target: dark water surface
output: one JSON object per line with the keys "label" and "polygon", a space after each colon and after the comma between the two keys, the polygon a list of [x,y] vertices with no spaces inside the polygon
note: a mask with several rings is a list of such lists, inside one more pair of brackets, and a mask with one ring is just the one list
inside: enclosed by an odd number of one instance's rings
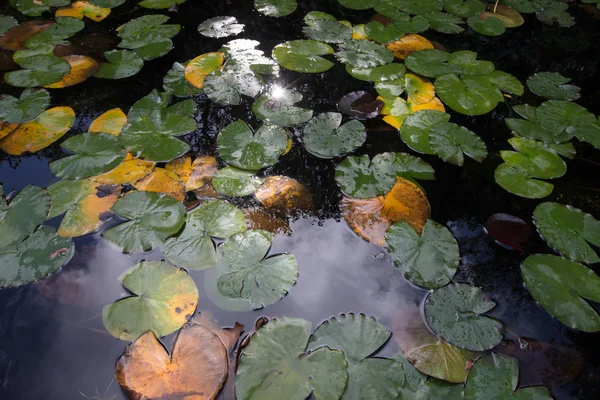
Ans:
{"label": "dark water surface", "polygon": [[[480,165],[469,159],[463,168],[447,164],[435,157],[423,156],[436,170],[436,180],[422,184],[432,205],[432,219],[448,226],[459,242],[462,262],[455,280],[479,286],[498,304],[491,314],[506,324],[505,342],[496,350],[520,359],[520,385],[546,384],[556,399],[600,399],[600,334],[579,333],[559,323],[535,303],[522,283],[519,266],[527,254],[552,252],[536,234],[525,246],[525,256],[499,247],[484,233],[483,224],[495,212],[511,213],[528,221],[538,201],[522,199],[501,189],[493,180],[493,171],[501,161],[498,151],[509,147],[510,132],[502,121],[511,111],[503,104],[491,113],[481,117],[466,117],[452,113],[452,121],[470,128],[484,139],[491,155]],[[97,234],[75,239],[75,257],[40,290],[36,285],[0,290],[0,400],[40,399],[73,400],[107,394],[106,398],[126,399],[117,384],[112,382],[116,362],[128,344],[109,335],[102,326],[102,307],[128,295],[117,278],[125,269],[141,260],[160,260],[160,252],[126,255],[112,248]],[[340,218],[338,204],[341,195],[333,177],[336,160],[321,160],[310,155],[296,142],[293,150],[265,174],[281,174],[295,178],[310,188],[318,209],[314,214],[291,222],[292,235],[276,237],[271,253],[288,252],[297,255],[300,271],[298,282],[287,297],[261,311],[238,313],[219,310],[203,292],[202,271],[190,271],[200,291],[199,311],[212,310],[221,325],[230,327],[237,321],[251,328],[259,316],[289,316],[305,318],[316,324],[340,312],[362,312],[375,317],[401,339],[403,327],[419,316],[418,309],[426,292],[409,284],[393,266],[385,251],[358,238]],[[355,23],[365,23],[372,12],[353,12],[338,5],[337,1],[302,1],[297,11],[289,17],[276,19],[265,17],[252,10],[252,0],[188,1],[171,14],[171,22],[183,24],[182,32],[174,38],[175,49],[165,57],[148,63],[139,75],[121,81],[91,80],[82,85],[51,92],[53,105],[72,105],[78,117],[71,134],[83,133],[93,119],[110,108],[128,109],[135,101],[162,85],[162,78],[175,61],[183,62],[205,52],[218,50],[228,39],[208,39],[199,35],[195,27],[207,18],[229,14],[246,24],[246,31],[237,37],[259,40],[266,54],[280,42],[301,38],[302,17],[309,11],[320,10]],[[556,71],[574,79],[573,83],[583,88],[582,105],[600,115],[600,21],[576,7],[571,7],[578,24],[571,28],[547,27],[528,14],[525,25],[494,39],[467,32],[456,36],[427,32],[423,35],[444,45],[450,52],[468,48],[523,81],[536,71]],[[554,193],[545,200],[565,202],[600,217],[600,152],[585,144],[577,144],[577,158],[568,162],[568,173],[556,181]],[[304,96],[303,104],[316,112],[335,111],[337,102],[347,92],[359,89],[373,90],[370,84],[350,78],[339,63],[325,74],[303,75],[283,70],[281,76],[271,82],[299,90]],[[65,155],[57,144],[32,156],[12,157],[0,153],[0,179],[6,193],[32,184],[45,187],[58,180],[49,170],[48,163]],[[251,98],[238,107],[221,107],[198,95],[198,131],[183,137],[201,154],[215,154],[215,137],[222,128],[237,118],[258,124],[251,112]],[[368,141],[357,153],[374,155],[384,151],[409,151],[396,132],[379,119],[368,121]],[[86,30],[96,38],[116,38],[113,29],[141,12],[135,11],[113,16],[98,25],[86,20]],[[511,102],[538,105],[542,100],[530,94]],[[393,354],[398,347],[392,338],[381,354]],[[2,93],[16,92],[4,82],[0,87]],[[173,334],[163,341],[170,348]],[[112,217],[106,226],[120,222]]]}

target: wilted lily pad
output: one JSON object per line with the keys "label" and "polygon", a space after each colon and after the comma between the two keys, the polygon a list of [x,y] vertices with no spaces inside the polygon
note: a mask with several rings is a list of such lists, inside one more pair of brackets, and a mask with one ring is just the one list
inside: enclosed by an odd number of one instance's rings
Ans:
{"label": "wilted lily pad", "polygon": [[252,109],[257,118],[261,119],[271,124],[285,127],[303,124],[312,118],[313,114],[312,110],[301,108],[294,105],[301,101],[303,96],[298,91],[282,89],[276,93],[262,95],[252,104]]}
{"label": "wilted lily pad", "polygon": [[204,186],[211,181],[218,169],[218,162],[213,156],[201,156],[197,157],[192,161],[192,157],[188,155],[173,160],[166,164],[165,168],[177,174],[184,183],[186,191],[194,191]]}
{"label": "wilted lily pad", "polygon": [[283,17],[288,15],[292,13],[296,10],[297,6],[297,0],[255,0],[254,4],[258,12],[267,16],[272,17]]}
{"label": "wilted lily pad", "polygon": [[287,398],[305,399],[312,394],[316,400],[339,399],[344,391],[348,379],[347,366],[342,350],[333,350],[325,346],[307,353],[307,344],[310,336],[311,322],[296,318],[272,319],[254,334],[248,346],[242,351],[236,376],[236,395],[239,400]]}
{"label": "wilted lily pad", "polygon": [[163,242],[170,236],[178,232],[185,222],[185,208],[178,200],[162,194],[140,191],[130,193],[117,201],[110,210],[128,220],[104,231],[102,236],[107,240],[120,248],[126,253],[149,250]]}
{"label": "wilted lily pad", "polygon": [[184,229],[174,236],[166,240],[162,248],[162,253],[166,260],[178,266],[189,269],[207,269],[215,266],[217,262],[216,251],[211,237],[225,239],[234,234],[245,231],[246,223],[243,213],[234,206],[224,201],[218,200],[209,200],[193,210],[187,213]]}
{"label": "wilted lily pad", "polygon": [[373,398],[385,400],[396,400],[404,383],[404,370],[402,365],[393,359],[369,357],[387,342],[392,334],[374,319],[363,314],[342,314],[326,321],[318,327],[309,339],[307,351],[316,350],[324,347],[332,349],[342,350],[348,366],[348,381],[341,399],[360,399]]}
{"label": "wilted lily pad", "polygon": [[527,81],[527,85],[531,91],[540,96],[551,99],[572,101],[580,98],[580,93],[581,89],[577,86],[567,84],[571,78],[567,78],[558,73],[546,72],[540,72],[531,76]]}
{"label": "wilted lily pad", "polygon": [[454,283],[431,292],[427,297],[424,304],[425,317],[429,327],[449,343],[471,351],[482,351],[491,349],[501,342],[503,336],[500,330],[502,325],[497,321],[482,314],[489,311],[495,307],[495,303],[486,299],[481,289],[466,284]]}
{"label": "wilted lily pad", "polygon": [[117,338],[128,341],[133,341],[147,331],[152,331],[159,337],[165,336],[175,331],[184,325],[193,314],[198,303],[198,290],[192,278],[183,270],[172,266],[164,262],[148,261],[136,265],[128,269],[119,276],[119,281],[134,295],[120,300],[104,307],[103,312],[103,322],[107,331]]}
{"label": "wilted lily pad", "polygon": [[448,284],[456,272],[459,261],[459,249],[456,240],[448,229],[434,221],[428,220],[420,236],[410,225],[406,220],[392,224],[387,232],[386,239],[388,251],[391,255],[395,265],[403,272],[405,277],[416,285],[430,289],[442,287]]}
{"label": "wilted lily pad", "polygon": [[308,122],[303,129],[302,133],[303,143],[308,152],[318,157],[325,158],[330,158],[354,151],[362,145],[366,139],[366,130],[363,124],[355,120],[350,121],[342,125],[342,114],[338,113],[324,113],[315,117]]}
{"label": "wilted lily pad", "polygon": [[441,398],[453,400],[463,399],[464,390],[464,384],[452,384],[448,382],[425,375],[418,370],[401,354],[397,354],[394,359],[403,365],[405,378],[403,386],[401,390],[401,398],[409,400],[425,400],[433,398]]}
{"label": "wilted lily pad", "polygon": [[75,1],[66,7],[60,8],[55,12],[55,17],[73,17],[77,18],[82,19],[86,17],[96,22],[99,22],[105,19],[111,12],[110,8],[102,8],[90,3],[87,1]]}
{"label": "wilted lily pad", "polygon": [[116,108],[109,110],[97,117],[92,123],[88,129],[89,132],[94,133],[104,133],[116,136],[118,136],[123,128],[127,122],[127,117],[120,108]]}
{"label": "wilted lily pad", "polygon": [[289,70],[305,73],[320,73],[328,70],[335,64],[321,56],[333,54],[334,51],[332,47],[324,43],[312,40],[295,40],[283,43],[276,46],[273,51],[273,58],[283,67]]}
{"label": "wilted lily pad", "polygon": [[239,24],[235,17],[227,16],[221,16],[209,19],[201,23],[198,27],[199,33],[207,37],[220,38],[238,35],[240,33],[244,30],[245,26],[244,24]]}
{"label": "wilted lily pad", "polygon": [[522,276],[527,288],[536,301],[540,303],[545,310],[569,327],[587,332],[595,332],[600,331],[600,317],[595,309],[585,300],[590,300],[596,302],[600,302],[600,278],[590,269],[581,264],[561,257],[551,255],[535,254],[524,260],[521,269]]}
{"label": "wilted lily pad", "polygon": [[184,201],[186,192],[184,184],[180,177],[175,173],[164,168],[154,168],[153,170],[137,181],[132,183],[132,186],[138,190],[157,193],[163,193],[180,201]]}
{"label": "wilted lily pad", "polygon": [[289,292],[297,280],[298,274],[298,265],[294,256],[290,254],[283,254],[266,257],[272,243],[273,234],[263,231],[246,231],[229,237],[225,242],[217,248],[217,266],[205,271],[204,280],[205,290],[210,298],[221,308],[234,311],[246,311],[262,308],[278,301]]}
{"label": "wilted lily pad", "polygon": [[243,121],[235,121],[224,128],[219,134],[217,138],[217,147],[221,158],[227,163],[236,167],[247,170],[254,171],[270,166],[276,163],[281,155],[285,154],[288,143],[288,136],[284,128],[275,126],[263,125],[255,132]]}
{"label": "wilted lily pad", "polygon": [[534,211],[534,222],[542,238],[553,248],[567,257],[575,261],[591,264],[600,262],[600,258],[588,243],[588,242],[596,246],[600,246],[600,222],[590,215],[585,213],[574,207],[552,202],[546,202],[538,205]]}
{"label": "wilted lily pad", "polygon": [[491,355],[481,358],[475,362],[466,381],[465,400],[473,400],[485,398],[490,400],[511,399],[523,399],[550,400],[552,398],[547,388],[543,386],[535,386],[523,388],[517,390],[517,385],[519,377],[518,360],[498,353],[492,353]]}
{"label": "wilted lily pad", "polygon": [[389,50],[377,43],[365,40],[352,40],[339,44],[340,50],[334,54],[338,60],[343,63],[348,64],[354,67],[363,68],[368,68],[375,67],[391,63],[394,59],[394,54]]}
{"label": "wilted lily pad", "polygon": [[116,185],[119,184],[128,184],[139,180],[151,172],[156,163],[134,158],[131,154],[127,154],[123,162],[113,169],[101,175],[90,177],[90,180],[102,184]]}
{"label": "wilted lily pad", "polygon": [[48,192],[43,189],[36,186],[27,186],[23,189],[7,204],[0,184],[0,234],[2,237],[0,244],[0,249],[5,248],[12,250],[19,243],[34,232],[36,228],[46,220],[50,209],[50,198]]}
{"label": "wilted lily pad", "polygon": [[255,176],[254,172],[242,170],[234,167],[227,167],[217,171],[212,180],[214,188],[218,193],[234,197],[240,197],[252,194],[256,190],[262,185],[262,179]]}

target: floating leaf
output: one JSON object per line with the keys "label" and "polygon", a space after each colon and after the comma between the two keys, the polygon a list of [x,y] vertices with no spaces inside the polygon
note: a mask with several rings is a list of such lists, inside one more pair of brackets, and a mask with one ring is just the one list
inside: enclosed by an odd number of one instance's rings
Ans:
{"label": "floating leaf", "polygon": [[92,4],[100,7],[111,8],[115,8],[125,3],[126,0],[87,0]]}
{"label": "floating leaf", "polygon": [[42,113],[33,120],[20,125],[0,141],[0,148],[7,153],[13,155],[20,155],[26,152],[34,153],[50,145],[62,137],[71,127],[75,119],[75,112],[69,107],[56,107],[47,110]]}
{"label": "floating leaf", "polygon": [[551,194],[554,186],[549,183],[535,179],[529,175],[522,169],[518,166],[502,163],[497,168],[494,175],[495,181],[503,188],[509,192],[525,198],[536,199],[545,197]]}
{"label": "floating leaf", "polygon": [[581,89],[577,86],[567,84],[571,79],[565,77],[558,73],[546,72],[540,72],[529,77],[526,83],[529,89],[536,94],[545,98],[571,101],[579,99],[581,97],[580,93]]}
{"label": "floating leaf", "polygon": [[180,31],[180,25],[176,24],[165,24],[170,18],[165,15],[156,14],[152,15],[146,15],[133,19],[117,28],[118,35],[122,39],[118,46],[122,48],[133,50],[173,37]]}
{"label": "floating leaf", "polygon": [[452,384],[445,381],[430,377],[420,372],[402,355],[400,353],[393,358],[403,365],[405,376],[404,384],[400,395],[402,399],[411,400],[424,400],[432,398],[457,399],[462,399],[464,394],[464,388],[463,384]]}
{"label": "floating leaf", "polygon": [[235,121],[224,128],[219,134],[217,138],[217,145],[220,157],[227,163],[236,167],[247,170],[254,171],[273,165],[278,161],[279,157],[285,153],[288,142],[288,136],[286,131],[281,127],[266,125],[261,126],[255,133],[244,121]]}
{"label": "floating leaf", "polygon": [[2,241],[0,244],[0,249],[5,248],[13,250],[16,245],[34,232],[36,228],[46,220],[50,207],[50,198],[47,192],[43,189],[36,186],[29,185],[20,191],[7,206],[2,187],[0,185],[0,233],[2,237]]}
{"label": "floating leaf", "polygon": [[[23,50],[27,48],[25,42],[31,37],[47,29],[55,23],[53,21],[41,20],[35,20],[31,21],[26,21],[18,25],[11,27],[0,35],[0,47],[12,51]],[[11,18],[9,17],[3,16],[6,18]]]}
{"label": "floating leaf", "polygon": [[186,81],[200,90],[204,87],[204,81],[207,75],[220,69],[224,61],[224,54],[219,52],[213,52],[200,55],[189,62],[186,67],[184,73]]}
{"label": "floating leaf", "polygon": [[301,101],[303,96],[298,91],[281,89],[281,93],[271,94],[263,94],[252,104],[252,109],[256,117],[270,124],[283,127],[299,125],[308,121],[312,118],[313,114],[312,110],[296,107],[295,104]]}
{"label": "floating leaf", "polygon": [[218,169],[218,162],[213,156],[202,156],[197,158],[193,161],[188,179],[184,181],[186,187],[186,191],[191,191],[196,190],[204,186],[212,180]]}
{"label": "floating leaf", "polygon": [[537,121],[536,113],[537,107],[526,105],[517,105],[512,108],[526,119],[506,118],[504,120],[506,124],[516,135],[534,140],[538,140],[550,145],[562,143],[571,140],[574,135],[565,131],[557,136],[541,127]]}
{"label": "floating leaf", "polygon": [[379,1],[380,0],[338,0],[338,1],[342,6],[355,10],[366,10],[375,7]]}
{"label": "floating leaf", "polygon": [[112,50],[104,53],[105,57],[109,63],[102,63],[94,76],[98,78],[111,79],[123,79],[137,74],[143,68],[143,60],[136,52],[127,50]]}
{"label": "floating leaf", "polygon": [[97,176],[90,177],[91,180],[101,184],[110,184],[115,185],[132,183],[146,176],[154,167],[156,163],[145,161],[140,159],[134,158],[131,154],[127,154],[122,163],[110,171]]}
{"label": "floating leaf", "polygon": [[459,261],[459,251],[457,242],[448,229],[438,223],[428,220],[420,237],[405,219],[393,224],[387,232],[386,237],[388,249],[396,266],[403,272],[405,277],[416,285],[430,289],[442,287],[448,284],[456,272]]}
{"label": "floating leaf", "polygon": [[481,162],[487,157],[487,150],[484,142],[476,134],[464,127],[448,122],[441,122],[433,126],[429,134],[429,143],[434,153],[447,162],[461,166],[463,165],[464,159],[463,153],[476,161]]}
{"label": "floating leaf", "polygon": [[296,282],[298,275],[298,266],[295,257],[290,254],[283,254],[266,257],[272,243],[272,235],[264,231],[245,231],[229,237],[225,242],[217,248],[217,266],[207,270],[204,276],[204,283],[205,289],[211,300],[221,308],[233,311],[246,311],[262,308],[276,302],[286,295]]}
{"label": "floating leaf", "polygon": [[71,239],[63,238],[56,235],[54,228],[43,226],[15,246],[0,248],[0,287],[14,287],[30,283],[43,278],[56,271],[70,259],[73,253],[73,243]]}
{"label": "floating leaf", "polygon": [[69,4],[69,0],[11,0],[10,4],[22,13],[28,16],[41,16],[45,12],[50,11],[50,7],[57,7],[64,6]]}
{"label": "floating leaf", "polygon": [[400,13],[399,15],[395,15],[392,21],[395,26],[404,31],[413,34],[421,33],[429,29],[430,23],[428,19],[420,15],[416,15],[412,18],[406,13]]}
{"label": "floating leaf", "polygon": [[488,350],[499,344],[503,336],[500,331],[501,325],[498,321],[482,315],[495,307],[495,303],[486,299],[481,289],[466,284],[454,283],[447,286],[437,289],[429,294],[425,300],[424,311],[428,326],[437,334],[449,343],[462,348],[473,351],[481,351]]}
{"label": "floating leaf", "polygon": [[506,32],[506,26],[501,20],[487,14],[488,15],[482,16],[478,15],[470,17],[467,21],[468,25],[476,32],[484,35],[491,36],[500,36]]}
{"label": "floating leaf", "polygon": [[234,234],[245,231],[246,223],[244,215],[234,206],[224,201],[218,200],[209,200],[193,210],[187,213],[184,229],[174,236],[166,240],[162,248],[162,253],[166,260],[178,266],[189,269],[207,269],[217,265],[217,257],[214,245],[211,237],[225,239]]}
{"label": "floating leaf", "polygon": [[170,94],[178,96],[190,96],[202,93],[202,90],[195,87],[186,80],[185,75],[185,69],[188,63],[181,64],[176,62],[163,78],[163,89]]}
{"label": "floating leaf", "polygon": [[324,43],[311,40],[296,40],[283,43],[276,46],[273,51],[273,58],[283,67],[289,70],[305,73],[320,73],[329,70],[334,64],[321,56],[332,54],[334,51],[332,47]]}
{"label": "floating leaf", "polygon": [[111,211],[128,220],[104,231],[102,236],[107,240],[122,249],[125,254],[140,250],[145,251],[149,250],[163,242],[170,236],[178,232],[184,223],[185,217],[185,208],[179,201],[171,197],[161,194],[141,191],[143,192],[131,192],[117,201]]}
{"label": "floating leaf", "polygon": [[384,105],[384,102],[376,98],[370,93],[363,91],[357,91],[355,92],[351,92],[340,99],[338,106],[339,110],[346,115],[358,119],[367,119],[376,118],[379,114]]}
{"label": "floating leaf", "polygon": [[567,169],[564,161],[560,158],[556,152],[540,142],[524,138],[510,138],[509,142],[517,152],[507,151],[500,151],[501,156],[506,163],[511,166],[516,166],[529,176],[541,179],[549,179],[561,177],[565,174]]}
{"label": "floating leaf", "polygon": [[580,105],[568,101],[554,100],[550,100],[541,104],[536,111],[536,117],[539,124],[546,130],[556,135],[559,135],[565,132],[571,135],[575,135],[579,140],[588,142],[594,146],[600,149],[600,123],[593,114]]}
{"label": "floating leaf", "polygon": [[19,125],[18,123],[14,123],[0,122],[0,139],[1,139],[7,136],[15,130]]}
{"label": "floating leaf", "polygon": [[367,68],[380,66],[393,62],[394,55],[391,51],[376,43],[364,40],[352,40],[339,44],[340,50],[334,54],[340,62],[359,68]]}
{"label": "floating leaf", "polygon": [[491,355],[481,358],[475,362],[470,372],[466,382],[465,399],[470,400],[480,399],[484,398],[489,399],[521,399],[550,400],[552,398],[548,390],[545,386],[536,386],[528,387],[517,390],[517,386],[519,375],[518,360],[498,353],[492,353]]}
{"label": "floating leaf", "polygon": [[[391,24],[386,27],[381,22],[377,21],[373,21],[366,24],[365,28],[365,32],[369,38],[379,43],[386,44],[397,41],[403,37],[405,33],[397,27],[395,25]],[[395,51],[387,46],[386,47],[390,50]]]}
{"label": "floating leaf", "polygon": [[431,147],[429,140],[429,133],[435,125],[449,121],[451,115],[435,110],[422,110],[409,115],[405,119],[400,130],[400,135],[403,141],[412,149],[424,154],[435,154],[434,150]]}
{"label": "floating leaf", "polygon": [[310,337],[307,350],[311,351],[321,348],[326,348],[342,350],[348,366],[348,382],[341,399],[363,399],[370,398],[396,400],[404,383],[404,370],[402,364],[390,359],[369,357],[387,342],[392,334],[374,319],[362,314],[341,314],[340,316],[331,318],[320,325]]}
{"label": "floating leaf", "polygon": [[312,11],[305,16],[304,21],[306,25],[303,29],[304,35],[313,40],[331,43],[342,43],[352,39],[352,29],[349,27],[337,21],[332,15],[317,11]]}
{"label": "floating leaf", "polygon": [[308,189],[302,184],[294,179],[283,176],[270,176],[264,179],[264,183],[253,194],[261,204],[268,209],[276,210],[282,214],[294,214],[297,212],[306,212],[313,209],[312,197]]}
{"label": "floating leaf", "polygon": [[257,189],[262,185],[262,180],[254,175],[254,172],[246,171],[233,167],[227,167],[217,171],[212,180],[214,188],[217,192],[229,196],[240,197],[252,194]]}
{"label": "floating leaf", "polygon": [[63,142],[61,146],[67,150],[76,153],[76,154],[54,161],[50,163],[50,168],[55,175],[64,179],[82,179],[107,172],[121,164],[125,157],[125,152],[121,147],[117,138],[113,135],[102,133],[87,133],[74,136]]}
{"label": "floating leaf", "polygon": [[207,19],[198,26],[198,30],[201,35],[214,38],[220,38],[239,35],[244,30],[245,26],[244,24],[239,24],[235,17],[227,16],[220,16],[215,18]]}
{"label": "floating leaf", "polygon": [[302,132],[303,144],[308,152],[320,158],[330,158],[352,152],[364,144],[366,137],[366,130],[363,124],[355,120],[350,121],[341,126],[343,115],[339,113],[323,113],[310,120],[304,127]]}
{"label": "floating leaf", "polygon": [[378,83],[382,83],[390,81],[395,82],[402,79],[406,72],[406,67],[400,63],[392,63],[372,68],[361,68],[353,67],[350,65],[346,65],[346,71],[356,79]]}
{"label": "floating leaf", "polygon": [[180,201],[184,201],[186,191],[183,182],[177,174],[163,168],[154,168],[152,171],[139,180],[131,184],[137,189],[148,192],[163,193]]}
{"label": "floating leaf", "polygon": [[119,276],[119,280],[128,291],[134,294],[102,308],[104,326],[110,334],[121,340],[132,341],[147,331],[151,331],[159,337],[165,336],[181,328],[194,313],[198,302],[198,290],[192,278],[183,270],[172,266],[162,261],[145,261],[131,267]]}
{"label": "floating leaf", "polygon": [[542,238],[554,249],[572,260],[589,264],[600,262],[600,258],[588,243],[588,242],[596,246],[600,246],[600,222],[593,217],[574,207],[552,202],[546,202],[538,205],[533,214],[534,222]]}
{"label": "floating leaf", "polygon": [[600,317],[594,308],[585,300],[590,300],[596,302],[600,301],[600,278],[590,269],[579,263],[563,258],[551,255],[535,254],[524,260],[521,269],[522,276],[527,288],[536,301],[540,303],[545,310],[555,317],[562,323],[574,329],[578,329],[587,332],[595,332],[600,331]]}
{"label": "floating leaf", "polygon": [[419,77],[411,73],[407,73],[405,76],[405,86],[407,94],[411,98],[414,103],[419,104],[423,104],[431,102],[435,96],[435,90],[434,85],[430,82]]}
{"label": "floating leaf", "polygon": [[0,96],[0,121],[12,123],[21,123],[32,120],[42,113],[50,105],[50,95],[45,89],[25,89],[21,94],[19,98],[4,94]]}
{"label": "floating leaf", "polygon": [[488,11],[483,12],[479,17],[483,19],[492,18],[500,19],[507,28],[512,28],[520,26],[524,24],[524,19],[522,15],[516,10],[512,8],[502,4],[494,4],[496,5],[488,4]]}
{"label": "floating leaf", "polygon": [[76,1],[65,7],[57,9],[55,13],[55,17],[73,17],[77,18],[82,19],[86,17],[96,22],[99,22],[105,19],[111,12],[110,8],[102,8],[92,4],[86,1]]}
{"label": "floating leaf", "polygon": [[486,9],[485,3],[484,3],[479,0],[446,0],[444,4],[444,10],[453,15],[463,18],[467,18],[478,15],[485,11]]}
{"label": "floating leaf", "polygon": [[116,136],[118,136],[127,122],[127,117],[124,113],[120,108],[116,108],[109,110],[97,117],[92,123],[88,129],[89,132],[94,133],[104,133]]}
{"label": "floating leaf", "polygon": [[5,32],[18,25],[18,22],[14,17],[6,15],[1,15],[0,18],[0,35],[4,35]]}
{"label": "floating leaf", "polygon": [[170,9],[186,1],[187,0],[144,0],[139,3],[139,5],[145,8],[154,9]]}
{"label": "floating leaf", "polygon": [[[304,399],[312,395],[316,400],[339,399],[344,391],[348,379],[347,366],[343,351],[333,350],[325,346],[308,353],[306,349],[311,327],[311,322],[296,318],[282,318],[272,320],[253,335],[249,345],[241,352],[236,379],[236,395],[239,400],[285,398]],[[277,370],[282,374],[273,374]]]}
{"label": "floating leaf", "polygon": [[460,25],[465,23],[462,19],[453,15],[437,11],[439,12],[432,12],[420,14],[428,20],[429,20],[430,28],[439,32],[449,34],[457,34],[462,32],[465,30]]}
{"label": "floating leaf", "polygon": [[452,62],[453,55],[447,52],[440,50],[432,49],[428,50],[424,50],[414,51],[407,56],[405,62],[406,66],[412,71],[420,75],[433,78],[436,78],[446,74],[455,73],[461,73],[464,69],[459,65]]}
{"label": "floating leaf", "polygon": [[289,15],[295,11],[297,7],[297,4],[296,0],[255,0],[254,5],[258,12],[267,16],[272,17],[283,17]]}
{"label": "floating leaf", "polygon": [[14,60],[24,69],[9,72],[4,75],[4,81],[10,85],[18,87],[37,87],[51,84],[60,81],[70,70],[69,63],[61,58],[50,55],[33,55],[21,57],[18,61]]}
{"label": "floating leaf", "polygon": [[253,207],[251,208],[247,208],[241,209],[245,216],[247,229],[252,230],[263,230],[276,235],[289,235],[291,232],[287,218],[281,216],[262,207]]}
{"label": "floating leaf", "polygon": [[486,223],[485,230],[494,240],[497,243],[508,249],[515,250],[523,253],[522,243],[526,243],[531,235],[532,231],[528,224],[524,220],[508,214],[498,213],[489,217]]}

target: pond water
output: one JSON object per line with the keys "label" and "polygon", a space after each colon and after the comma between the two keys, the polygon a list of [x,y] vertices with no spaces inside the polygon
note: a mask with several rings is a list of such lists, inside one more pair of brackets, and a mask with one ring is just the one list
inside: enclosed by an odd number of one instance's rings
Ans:
{"label": "pond water", "polygon": [[[539,200],[528,200],[508,193],[494,182],[493,175],[511,133],[502,120],[511,113],[506,104],[500,104],[492,113],[472,118],[449,111],[453,121],[470,129],[484,139],[490,155],[480,164],[468,159],[463,168],[449,164],[433,156],[421,156],[436,170],[436,180],[422,183],[432,208],[432,219],[448,227],[459,243],[461,258],[455,281],[478,286],[498,304],[489,314],[506,325],[504,341],[494,350],[519,359],[521,386],[545,384],[555,399],[600,399],[600,333],[583,333],[561,324],[536,303],[522,283],[520,264],[528,254],[553,252],[535,232],[521,254],[501,247],[483,231],[486,220],[494,213],[508,213],[528,221]],[[142,260],[161,260],[160,250],[126,255],[111,246],[97,233],[74,239],[75,255],[62,269],[39,284],[0,289],[0,399],[81,399],[86,398],[127,399],[114,379],[115,364],[129,343],[111,337],[102,324],[102,307],[129,294],[117,278],[123,271]],[[198,311],[211,311],[222,327],[241,322],[249,331],[258,318],[288,316],[308,319],[315,327],[332,316],[349,312],[371,315],[394,333],[392,338],[379,354],[386,357],[396,353],[406,327],[420,317],[421,304],[427,292],[406,281],[385,250],[361,239],[347,225],[339,212],[340,190],[333,176],[339,159],[325,160],[311,156],[296,140],[291,151],[263,175],[287,175],[306,185],[312,193],[316,211],[290,221],[290,235],[276,235],[271,254],[289,252],[297,257],[300,273],[297,283],[286,297],[265,309],[246,312],[227,312],[214,305],[203,290],[203,271],[189,271],[200,291]],[[52,105],[71,105],[78,116],[68,136],[83,132],[93,119],[112,107],[125,110],[153,89],[162,87],[162,78],[176,61],[181,62],[220,48],[228,39],[210,39],[199,35],[195,27],[204,20],[221,15],[235,16],[247,29],[237,37],[258,40],[266,55],[280,42],[302,38],[302,16],[315,9],[358,24],[369,21],[374,11],[352,11],[334,1],[299,1],[298,11],[285,18],[269,18],[256,12],[250,0],[189,0],[170,13],[170,23],[182,24],[182,31],[173,39],[175,47],[168,55],[146,63],[141,73],[122,81],[91,79],[82,84],[52,92]],[[452,36],[429,31],[422,34],[451,51],[469,49],[523,82],[536,71],[561,72],[584,90],[578,103],[596,115],[600,114],[600,85],[600,21],[574,4],[571,9],[577,24],[569,28],[544,25],[528,14],[524,25],[495,38],[467,32]],[[576,158],[568,161],[568,173],[555,181],[554,193],[543,201],[560,201],[600,217],[600,151],[578,141]],[[373,91],[371,83],[350,79],[340,62],[323,74],[300,74],[282,69],[281,76],[269,82],[298,90],[305,96],[301,104],[317,113],[335,111],[340,97],[354,90]],[[260,123],[251,111],[252,99],[246,97],[240,106],[219,106],[203,95],[193,97],[198,107],[198,130],[182,137],[197,153],[217,156],[216,137],[223,127],[240,118],[257,127]],[[57,181],[48,164],[66,155],[57,143],[35,154],[19,156],[0,155],[0,181],[6,194],[33,184],[44,188]],[[367,121],[367,142],[355,153],[373,155],[386,151],[411,153],[396,131],[379,118]],[[101,23],[86,27],[86,32],[99,37],[113,37],[112,30],[132,18],[149,12],[126,6]],[[540,104],[543,100],[530,93],[506,103]],[[110,216],[102,230],[121,222],[118,216]],[[3,82],[0,87],[2,93],[20,93]],[[244,198],[233,202],[241,207],[255,202]],[[169,349],[175,337],[173,333],[162,340]],[[59,226],[60,216],[48,224]]]}

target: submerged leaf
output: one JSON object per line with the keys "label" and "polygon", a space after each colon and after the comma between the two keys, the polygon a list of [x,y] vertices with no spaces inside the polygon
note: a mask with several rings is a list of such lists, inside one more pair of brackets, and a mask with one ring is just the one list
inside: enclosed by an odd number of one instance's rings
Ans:
{"label": "submerged leaf", "polygon": [[518,251],[523,253],[522,243],[526,243],[531,235],[532,231],[528,224],[524,220],[508,214],[498,213],[489,217],[486,223],[485,229],[488,234],[493,238],[495,242],[509,249]]}

